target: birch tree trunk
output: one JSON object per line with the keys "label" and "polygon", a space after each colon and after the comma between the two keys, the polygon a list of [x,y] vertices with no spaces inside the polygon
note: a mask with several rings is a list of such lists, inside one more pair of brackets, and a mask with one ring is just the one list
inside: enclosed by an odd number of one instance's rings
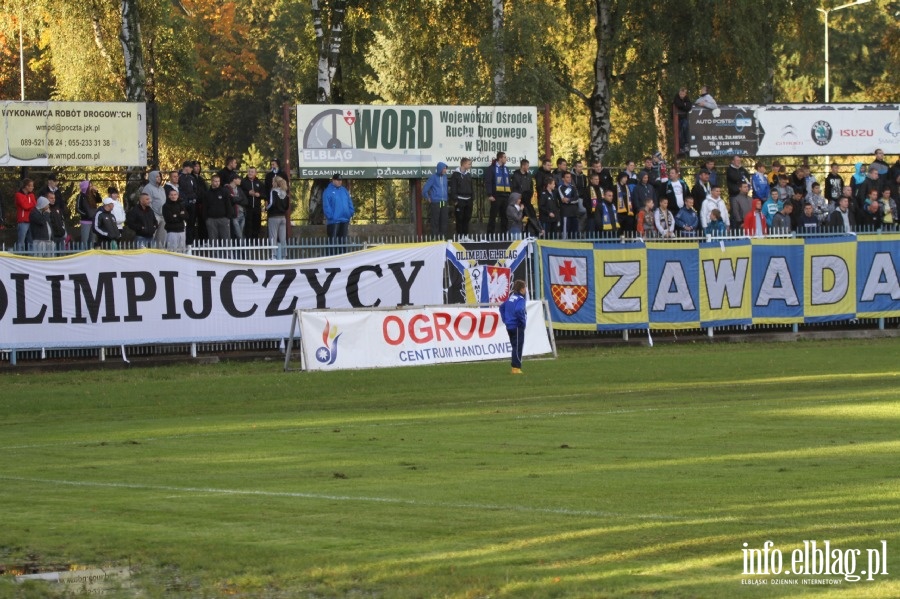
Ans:
{"label": "birch tree trunk", "polygon": [[588,103],[591,111],[590,122],[590,150],[592,158],[602,160],[609,148],[609,142],[611,126],[610,118],[611,100],[609,82],[612,57],[611,43],[612,39],[612,31],[610,23],[610,10],[612,0],[595,0],[595,35],[597,42],[597,51],[594,68],[594,89]]}
{"label": "birch tree trunk", "polygon": [[[325,33],[327,25],[323,25],[323,13],[321,0],[311,0],[314,29],[318,54],[317,83],[317,102],[327,104],[333,102],[333,85],[340,63],[343,27],[346,7],[346,0],[332,0],[331,23],[328,35]],[[321,224],[324,219],[321,203],[322,194],[329,183],[329,179],[316,179],[310,187],[308,218],[309,224]]]}
{"label": "birch tree trunk", "polygon": [[504,13],[504,0],[492,0],[492,26],[495,49],[494,68],[494,105],[503,105],[505,98],[505,49],[503,41]]}
{"label": "birch tree trunk", "polygon": [[137,0],[121,0],[121,28],[119,37],[122,47],[125,66],[125,94],[127,102],[146,102],[146,75],[143,63],[139,15],[138,11]]}
{"label": "birch tree trunk", "polygon": [[340,56],[342,44],[342,36],[346,6],[346,0],[334,0],[331,12],[331,24],[327,37],[323,23],[323,12],[320,0],[311,0],[314,28],[318,52],[317,85],[317,102],[322,103],[331,103],[333,94],[333,84],[340,62]]}
{"label": "birch tree trunk", "polygon": [[[146,72],[144,68],[139,15],[138,11],[137,0],[121,0],[121,27],[119,37],[122,46],[125,70],[124,86],[126,101],[131,102],[146,102]],[[125,193],[122,198],[131,198],[139,188],[142,180],[142,174],[147,165],[135,165],[128,168],[126,177],[127,181]]]}
{"label": "birch tree trunk", "polygon": [[[657,89],[657,95],[653,110],[657,136],[657,144],[656,149],[666,154],[668,146],[668,133],[670,124],[674,124],[672,113],[672,106],[667,100],[661,89]],[[660,70],[657,80],[659,82],[667,81],[667,70],[664,68]],[[667,64],[669,58],[668,53],[665,49],[663,52],[662,64]],[[679,148],[681,152],[685,152],[687,148]],[[674,153],[674,140],[673,142],[673,155]]]}

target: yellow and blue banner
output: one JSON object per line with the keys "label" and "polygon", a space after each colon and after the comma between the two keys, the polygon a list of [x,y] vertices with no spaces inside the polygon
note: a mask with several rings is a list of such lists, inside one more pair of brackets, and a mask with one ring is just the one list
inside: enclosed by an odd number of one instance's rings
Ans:
{"label": "yellow and blue banner", "polygon": [[660,242],[647,244],[648,282],[648,296],[652,301],[650,305],[650,326],[655,329],[659,324],[668,329],[681,329],[698,328],[700,323],[699,284],[699,254],[696,247]]}
{"label": "yellow and blue banner", "polygon": [[702,327],[717,326],[746,325],[752,324],[752,310],[750,276],[750,266],[752,258],[752,248],[749,238],[718,242],[702,242],[699,247],[700,305]]}
{"label": "yellow and blue banner", "polygon": [[884,318],[900,316],[900,234],[861,237],[857,247],[857,267],[855,274],[857,290],[857,317],[862,318]]}
{"label": "yellow and blue banner", "polygon": [[754,239],[751,243],[752,250],[751,273],[751,291],[753,299],[753,324],[790,324],[803,322],[803,255],[804,245],[802,239]]}
{"label": "yellow and blue banner", "polygon": [[679,329],[736,325],[814,323],[861,318],[900,317],[900,234],[885,235],[774,239],[739,239],[719,242],[679,243],[602,243],[541,241],[537,242],[543,295],[549,300],[554,327],[565,330]]}

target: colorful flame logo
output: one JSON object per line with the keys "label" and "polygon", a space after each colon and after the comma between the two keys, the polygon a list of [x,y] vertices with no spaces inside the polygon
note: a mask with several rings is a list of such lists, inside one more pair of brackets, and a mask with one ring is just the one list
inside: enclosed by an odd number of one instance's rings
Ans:
{"label": "colorful flame logo", "polygon": [[332,327],[326,318],[326,326],[324,327],[322,337],[324,345],[317,349],[315,356],[320,363],[327,365],[333,365],[337,358],[338,342],[340,335],[336,326]]}

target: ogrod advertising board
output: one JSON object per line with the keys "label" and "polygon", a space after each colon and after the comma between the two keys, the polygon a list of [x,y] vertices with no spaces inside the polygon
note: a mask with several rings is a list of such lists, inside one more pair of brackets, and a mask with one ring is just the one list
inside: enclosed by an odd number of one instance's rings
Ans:
{"label": "ogrod advertising board", "polygon": [[[297,311],[296,321],[300,328],[303,368],[307,370],[330,370],[392,367],[477,361],[509,358],[512,350],[509,337],[496,306],[426,306],[388,310],[332,311],[309,310]],[[523,356],[550,354],[553,350],[545,323],[544,302],[528,301],[526,305],[527,322]]]}

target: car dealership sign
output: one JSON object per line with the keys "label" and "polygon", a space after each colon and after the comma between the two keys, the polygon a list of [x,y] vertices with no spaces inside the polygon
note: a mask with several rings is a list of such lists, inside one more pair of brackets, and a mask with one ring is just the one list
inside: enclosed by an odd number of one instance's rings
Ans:
{"label": "car dealership sign", "polygon": [[863,155],[882,149],[888,154],[900,154],[900,104],[783,104],[761,106],[753,105],[723,106],[715,110],[695,107],[689,115],[689,154],[694,157],[738,154],[756,156]]}

